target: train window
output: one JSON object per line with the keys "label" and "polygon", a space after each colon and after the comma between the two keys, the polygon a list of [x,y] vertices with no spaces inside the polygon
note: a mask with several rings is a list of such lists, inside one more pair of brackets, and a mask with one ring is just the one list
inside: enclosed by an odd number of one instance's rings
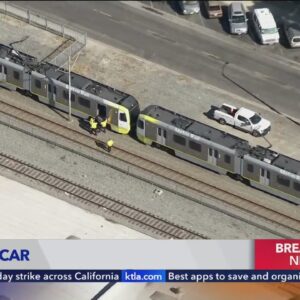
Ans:
{"label": "train window", "polygon": [[48,92],[51,93],[52,91],[52,87],[49,83],[48,85]]}
{"label": "train window", "polygon": [[144,129],[144,121],[142,120],[138,120],[138,126],[140,129]]}
{"label": "train window", "polygon": [[214,152],[214,156],[215,158],[219,158],[219,154],[218,150],[215,150]]}
{"label": "train window", "polygon": [[247,171],[251,173],[253,173],[254,169],[253,165],[248,163],[247,166]]}
{"label": "train window", "polygon": [[7,69],[4,65],[4,74],[7,75]]}
{"label": "train window", "polygon": [[120,112],[120,121],[127,122],[126,114],[124,112]]}
{"label": "train window", "polygon": [[200,152],[202,151],[202,149],[201,144],[199,144],[193,141],[189,141],[189,147],[193,150]]}
{"label": "train window", "polygon": [[78,101],[80,105],[81,105],[85,107],[90,108],[90,101],[86,99],[79,97]]}
{"label": "train window", "polygon": [[20,79],[20,75],[19,72],[15,71],[14,70],[13,75],[14,79],[19,80]]}
{"label": "train window", "polygon": [[2,65],[0,65],[0,71],[2,74]]}
{"label": "train window", "polygon": [[64,99],[68,100],[69,97],[67,91],[65,91],[64,89],[63,94]]}
{"label": "train window", "polygon": [[41,81],[36,79],[35,80],[35,87],[39,89],[41,89]]}
{"label": "train window", "polygon": [[209,155],[212,156],[213,154],[213,152],[211,148],[209,148]]}
{"label": "train window", "polygon": [[[69,100],[69,92],[64,90],[63,93],[63,95],[64,99]],[[72,92],[71,94],[71,101],[74,102],[75,102],[75,96]]]}
{"label": "train window", "polygon": [[285,186],[289,187],[290,185],[290,180],[279,176],[277,176],[277,182],[282,185]]}
{"label": "train window", "polygon": [[227,154],[225,154],[224,157],[224,161],[229,164],[231,163],[231,157]]}
{"label": "train window", "polygon": [[163,130],[163,136],[166,140],[167,137],[167,133],[166,130]]}
{"label": "train window", "polygon": [[185,146],[186,144],[186,142],[185,138],[182,137],[175,134],[174,133],[173,139],[175,143]]}
{"label": "train window", "polygon": [[300,191],[300,183],[296,182],[294,182],[294,188],[296,191]]}
{"label": "train window", "polygon": [[267,170],[267,179],[270,179],[270,171]]}
{"label": "train window", "polygon": [[264,178],[265,174],[265,171],[262,167],[261,172],[261,176],[263,176]]}
{"label": "train window", "polygon": [[158,128],[158,135],[161,136],[161,128]]}
{"label": "train window", "polygon": [[56,94],[56,86],[54,86],[53,93]]}

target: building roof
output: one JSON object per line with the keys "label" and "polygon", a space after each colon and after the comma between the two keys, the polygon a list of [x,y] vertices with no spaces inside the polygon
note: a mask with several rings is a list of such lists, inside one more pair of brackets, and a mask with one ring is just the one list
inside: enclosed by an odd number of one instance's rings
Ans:
{"label": "building roof", "polygon": [[164,108],[155,105],[151,105],[146,108],[142,113],[150,116],[163,122],[183,130],[187,132],[219,144],[225,147],[232,149],[246,150],[250,149],[250,145],[247,141],[235,136],[200,122],[191,119]]}

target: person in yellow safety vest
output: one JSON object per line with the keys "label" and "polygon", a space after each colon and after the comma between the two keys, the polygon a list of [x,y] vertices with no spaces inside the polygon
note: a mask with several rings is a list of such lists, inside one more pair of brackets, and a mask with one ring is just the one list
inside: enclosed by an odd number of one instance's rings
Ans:
{"label": "person in yellow safety vest", "polygon": [[106,132],[107,121],[106,117],[104,120],[100,122],[101,127],[104,133],[105,132]]}
{"label": "person in yellow safety vest", "polygon": [[96,131],[98,124],[92,116],[89,121],[91,133],[93,133],[95,136],[97,133]]}
{"label": "person in yellow safety vest", "polygon": [[108,147],[106,147],[108,152],[111,152],[111,149],[114,143],[112,139],[111,139],[107,141],[106,146]]}

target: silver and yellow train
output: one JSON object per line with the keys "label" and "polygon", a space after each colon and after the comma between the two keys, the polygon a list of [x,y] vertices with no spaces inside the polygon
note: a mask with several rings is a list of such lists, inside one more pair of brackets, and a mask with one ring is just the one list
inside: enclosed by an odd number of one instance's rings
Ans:
{"label": "silver and yellow train", "polygon": [[[34,57],[17,51],[10,47],[4,45],[0,45],[0,81],[4,82],[16,88],[20,89],[37,96],[40,101],[54,107],[68,112],[69,98],[69,79],[68,72],[48,63],[39,64]],[[85,118],[89,116],[99,116],[107,118],[109,127],[114,131],[123,134],[128,134],[135,125],[136,120],[140,111],[138,101],[132,96],[123,92],[75,73],[71,73],[71,100],[72,114],[76,116]]]}
{"label": "silver and yellow train", "polygon": [[[231,174],[247,182],[252,186],[300,205],[300,162],[296,160],[259,146],[251,147],[247,141],[202,123],[183,116],[159,106],[151,105],[146,108],[140,113],[139,103],[134,97],[130,95],[80,75],[71,73],[71,95],[72,113],[79,117],[100,116],[108,119],[108,124],[113,131],[123,134],[128,134],[132,129],[136,129],[137,139],[146,144],[156,143],[173,150],[175,155],[182,158],[222,174]],[[64,111],[68,111],[69,97],[68,72],[48,63],[38,63],[34,57],[17,51],[10,47],[0,44],[0,81],[1,81],[34,95],[42,102]]]}
{"label": "silver and yellow train", "polygon": [[153,143],[158,144],[173,150],[174,154],[179,157],[222,174],[231,174],[236,177],[245,181],[252,186],[292,202],[296,204],[300,204],[300,162],[296,160],[270,150],[259,146],[253,147],[247,141],[197,121],[188,118],[159,106],[154,105],[150,105],[141,112],[138,118],[137,125],[137,136],[140,141],[149,145]]}

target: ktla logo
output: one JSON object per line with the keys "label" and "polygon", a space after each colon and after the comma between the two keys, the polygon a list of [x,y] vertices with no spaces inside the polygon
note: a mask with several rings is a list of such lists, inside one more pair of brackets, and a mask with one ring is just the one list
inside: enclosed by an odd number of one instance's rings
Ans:
{"label": "ktla logo", "polygon": [[0,261],[30,261],[30,251],[27,249],[11,249],[13,250],[5,249],[0,249]]}

